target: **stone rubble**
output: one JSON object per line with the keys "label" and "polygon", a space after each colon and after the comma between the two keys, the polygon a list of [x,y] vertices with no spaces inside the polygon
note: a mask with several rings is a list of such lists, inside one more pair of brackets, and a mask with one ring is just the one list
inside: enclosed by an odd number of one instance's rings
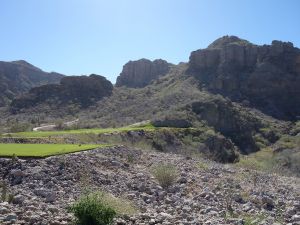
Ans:
{"label": "stone rubble", "polygon": [[[286,177],[239,168],[234,165],[219,164],[214,162],[202,159],[193,159],[180,155],[165,153],[142,151],[119,146],[41,159],[0,159],[0,183],[4,181],[8,186],[8,192],[14,194],[12,198],[5,201],[0,200],[0,224],[19,224],[60,225],[69,224],[74,217],[67,211],[67,207],[81,195],[85,188],[89,187],[94,190],[103,190],[116,196],[127,199],[135,205],[138,211],[135,215],[126,215],[116,218],[114,224],[163,225],[200,225],[231,224],[240,225],[245,224],[276,225],[281,224],[300,225],[300,178]],[[162,163],[168,163],[176,165],[179,174],[177,182],[166,190],[161,187],[151,173],[151,166]]]}

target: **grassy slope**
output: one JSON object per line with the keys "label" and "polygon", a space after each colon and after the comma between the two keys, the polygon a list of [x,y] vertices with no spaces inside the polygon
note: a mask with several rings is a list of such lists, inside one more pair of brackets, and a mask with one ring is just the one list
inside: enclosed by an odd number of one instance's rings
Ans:
{"label": "grassy slope", "polygon": [[106,147],[107,145],[84,145],[62,144],[6,144],[0,143],[0,156],[5,156],[3,157],[11,156],[14,154],[19,157],[43,157],[56,155],[75,152],[94,149],[97,148],[102,147]]}

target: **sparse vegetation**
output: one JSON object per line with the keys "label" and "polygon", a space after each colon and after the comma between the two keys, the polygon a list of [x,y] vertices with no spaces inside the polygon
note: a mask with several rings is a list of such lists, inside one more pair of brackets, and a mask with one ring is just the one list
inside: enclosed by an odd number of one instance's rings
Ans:
{"label": "sparse vegetation", "polygon": [[14,198],[14,194],[12,193],[11,192],[7,183],[4,180],[0,182],[0,201],[5,202],[5,201],[9,203],[13,203],[12,202]]}
{"label": "sparse vegetation", "polygon": [[65,128],[63,120],[57,120],[55,123],[55,128],[58,130],[63,130]]}
{"label": "sparse vegetation", "polygon": [[200,170],[207,170],[208,168],[208,164],[203,161],[200,161],[197,165]]}
{"label": "sparse vegetation", "polygon": [[131,203],[126,200],[119,198],[117,198],[106,192],[99,191],[94,193],[90,193],[83,196],[76,202],[70,206],[69,211],[73,213],[76,219],[75,223],[79,225],[108,225],[112,223],[114,217],[118,215],[133,215],[138,211],[132,205]]}
{"label": "sparse vegetation", "polygon": [[117,214],[115,209],[109,205],[104,201],[104,194],[102,193],[97,193],[93,194],[90,194],[82,197],[75,203],[71,206],[69,210],[73,213],[76,219],[74,224],[83,225],[108,225],[112,223],[113,219],[116,215]]}
{"label": "sparse vegetation", "polygon": [[29,123],[23,122],[19,123],[21,122],[15,122],[11,124],[9,130],[9,132],[15,133],[16,132],[21,132],[30,131],[32,127],[33,126]]}
{"label": "sparse vegetation", "polygon": [[168,164],[160,164],[155,166],[154,166],[152,170],[153,170],[152,172],[154,176],[162,187],[166,189],[172,185],[173,185],[178,176],[178,172],[176,167],[174,165]]}
{"label": "sparse vegetation", "polygon": [[279,152],[274,152],[274,150],[270,148],[265,148],[258,152],[245,156],[241,157],[240,161],[235,165],[253,170],[265,171],[282,174],[283,175],[293,175],[300,176],[300,151],[296,149],[285,149]]}
{"label": "sparse vegetation", "polygon": [[5,201],[7,200],[8,192],[8,187],[5,181],[3,181],[0,183],[1,195],[1,201]]}

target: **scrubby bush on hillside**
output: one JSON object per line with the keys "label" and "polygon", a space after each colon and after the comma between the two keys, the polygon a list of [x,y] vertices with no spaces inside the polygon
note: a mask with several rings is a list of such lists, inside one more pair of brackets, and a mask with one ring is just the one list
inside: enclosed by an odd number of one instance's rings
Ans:
{"label": "scrubby bush on hillside", "polygon": [[162,164],[154,167],[152,172],[154,176],[162,187],[166,189],[172,185],[173,185],[178,176],[178,172],[175,166],[170,164]]}
{"label": "scrubby bush on hillside", "polygon": [[65,127],[63,120],[57,120],[55,123],[55,128],[58,130],[63,130]]}
{"label": "scrubby bush on hillside", "polygon": [[70,206],[69,211],[74,214],[75,218],[75,224],[80,225],[107,225],[112,224],[113,219],[118,215],[131,215],[136,214],[137,210],[128,200],[120,198],[115,197],[109,193],[98,191],[99,192],[91,193],[87,194],[82,197],[76,202]]}
{"label": "scrubby bush on hillside", "polygon": [[113,219],[116,215],[116,212],[114,208],[113,208],[104,201],[104,194],[102,193],[93,193],[95,194],[90,194],[85,196],[81,198],[70,207],[69,209],[74,215],[76,219],[75,222],[78,225],[108,225],[112,223]]}
{"label": "scrubby bush on hillside", "polygon": [[9,129],[9,132],[14,133],[18,132],[22,132],[31,130],[32,126],[31,124],[27,123],[20,123],[16,122],[12,124],[11,125]]}

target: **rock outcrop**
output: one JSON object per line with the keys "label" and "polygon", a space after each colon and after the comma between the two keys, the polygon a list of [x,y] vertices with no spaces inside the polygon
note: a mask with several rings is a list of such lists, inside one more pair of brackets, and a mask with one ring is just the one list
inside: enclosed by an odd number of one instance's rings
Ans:
{"label": "rock outcrop", "polygon": [[192,111],[198,115],[200,120],[204,121],[210,126],[214,127],[214,129],[232,140],[236,146],[238,146],[242,153],[249,153],[257,151],[261,149],[255,139],[259,136],[266,142],[274,142],[278,139],[272,136],[261,133],[261,129],[266,126],[261,119],[256,117],[234,104],[229,100],[220,97],[220,98],[209,99],[202,101],[192,103]]}
{"label": "rock outcrop", "polygon": [[18,95],[26,92],[30,89],[34,87],[51,83],[58,83],[63,76],[62,74],[54,73],[47,73],[23,60],[18,61],[6,62],[0,61],[0,107],[8,105],[11,100]]}
{"label": "rock outcrop", "polygon": [[124,86],[134,88],[139,88],[144,87],[149,84],[154,80],[160,77],[161,76],[165,75],[169,72],[171,64],[170,65],[167,61],[160,59],[156,59],[158,60],[151,61],[147,59],[139,59],[141,60],[134,61],[130,61],[123,66],[123,69],[121,73],[118,77],[117,79],[116,86]]}
{"label": "rock outcrop", "polygon": [[104,97],[112,94],[113,86],[105,77],[93,74],[89,76],[71,76],[65,77],[61,80],[60,84],[51,84],[33,88],[26,94],[21,97],[14,100],[11,104],[11,108],[12,112],[16,112],[21,109],[26,108],[33,107],[41,103],[46,103],[53,104],[59,106],[67,104],[78,104],[83,107],[86,107],[90,105]]}
{"label": "rock outcrop", "polygon": [[249,102],[251,106],[255,107],[270,115],[280,119],[293,120],[299,118],[300,114],[300,50],[296,48],[289,42],[273,41],[271,45],[258,46],[234,36],[225,36],[212,43],[208,48],[192,52],[190,58],[188,72],[200,80],[202,86],[215,93],[219,93],[230,98],[232,101],[244,101]]}

